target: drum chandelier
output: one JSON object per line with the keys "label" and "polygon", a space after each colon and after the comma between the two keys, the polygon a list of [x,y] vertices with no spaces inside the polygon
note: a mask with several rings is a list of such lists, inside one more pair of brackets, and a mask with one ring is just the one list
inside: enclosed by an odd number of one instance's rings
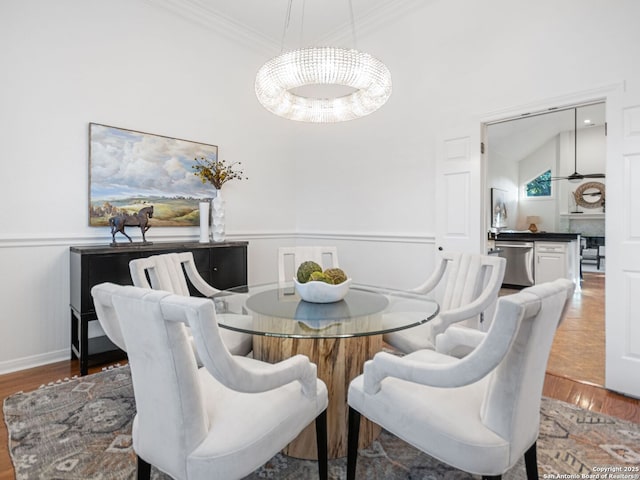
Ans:
{"label": "drum chandelier", "polygon": [[[363,117],[375,111],[385,104],[392,92],[391,73],[384,64],[369,54],[357,50],[333,47],[310,47],[285,52],[266,62],[258,71],[255,82],[255,90],[258,100],[266,109],[275,114],[288,119],[305,122],[326,123],[339,122]],[[292,91],[297,88],[310,85],[337,85],[356,89],[351,94],[330,98],[306,97]],[[288,16],[292,6],[290,0]],[[353,28],[353,14],[351,10]]]}

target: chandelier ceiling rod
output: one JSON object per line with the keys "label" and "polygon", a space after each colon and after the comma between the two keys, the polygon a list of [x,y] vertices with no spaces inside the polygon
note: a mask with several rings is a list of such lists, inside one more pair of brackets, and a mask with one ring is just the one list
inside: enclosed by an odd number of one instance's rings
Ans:
{"label": "chandelier ceiling rod", "polygon": [[285,41],[286,33],[288,29],[290,22],[292,6],[292,0],[289,0],[287,11],[285,17],[285,21],[283,26],[283,30],[281,40],[281,45],[280,52],[282,53],[284,50]]}
{"label": "chandelier ceiling rod", "polygon": [[[285,17],[281,39],[280,52],[284,52],[285,41],[287,32],[290,26],[293,0],[289,0]],[[353,48],[357,50],[357,39],[355,23],[355,18],[352,0],[348,0],[348,6]],[[302,0],[302,8],[299,37],[299,44],[303,46],[303,35],[306,7],[306,0]]]}
{"label": "chandelier ceiling rod", "polygon": [[[281,40],[281,44],[280,53],[284,52],[284,49],[287,32],[289,29],[291,21],[291,17],[292,7],[293,0],[289,0],[287,10],[285,17],[285,21],[283,26],[283,30]],[[302,45],[303,41],[303,34],[305,17],[306,5],[306,0],[302,0],[302,8],[300,25],[299,38],[299,44]]]}
{"label": "chandelier ceiling rod", "polygon": [[348,0],[350,16],[350,20],[351,24],[353,41],[353,48],[357,50],[357,41],[356,37],[355,20],[352,0]]}
{"label": "chandelier ceiling rod", "polygon": [[299,45],[303,46],[303,39],[304,39],[303,35],[305,19],[306,4],[306,0],[302,0],[302,9],[300,25],[299,40]]}

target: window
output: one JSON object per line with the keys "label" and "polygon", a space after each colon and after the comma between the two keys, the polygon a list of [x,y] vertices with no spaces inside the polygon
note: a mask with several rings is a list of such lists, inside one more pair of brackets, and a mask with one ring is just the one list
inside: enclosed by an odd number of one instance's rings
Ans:
{"label": "window", "polygon": [[549,169],[525,185],[526,197],[550,197],[552,193],[551,186],[552,185],[551,178],[551,170]]}

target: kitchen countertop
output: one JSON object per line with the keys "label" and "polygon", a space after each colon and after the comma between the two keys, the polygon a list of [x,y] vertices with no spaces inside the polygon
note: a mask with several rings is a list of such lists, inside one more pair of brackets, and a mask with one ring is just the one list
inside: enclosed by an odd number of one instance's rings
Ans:
{"label": "kitchen countertop", "polygon": [[565,233],[543,232],[534,233],[528,232],[500,232],[495,238],[496,241],[512,240],[531,241],[567,242],[577,240],[581,235],[577,233]]}

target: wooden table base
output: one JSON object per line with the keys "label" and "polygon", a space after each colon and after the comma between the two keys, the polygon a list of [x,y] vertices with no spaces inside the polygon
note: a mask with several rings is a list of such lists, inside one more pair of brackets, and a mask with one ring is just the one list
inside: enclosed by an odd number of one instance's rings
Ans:
{"label": "wooden table base", "polygon": [[[328,447],[328,458],[337,458],[347,456],[348,415],[347,394],[351,380],[362,373],[363,363],[382,349],[382,335],[375,335],[340,339],[303,339],[254,336],[253,347],[254,358],[274,363],[298,354],[306,355],[318,368],[318,377],[326,383],[328,389],[329,403],[327,411]],[[315,426],[312,422],[283,452],[292,457],[308,459],[317,459]],[[362,417],[359,440],[359,448],[367,448],[379,434],[382,428]]]}

